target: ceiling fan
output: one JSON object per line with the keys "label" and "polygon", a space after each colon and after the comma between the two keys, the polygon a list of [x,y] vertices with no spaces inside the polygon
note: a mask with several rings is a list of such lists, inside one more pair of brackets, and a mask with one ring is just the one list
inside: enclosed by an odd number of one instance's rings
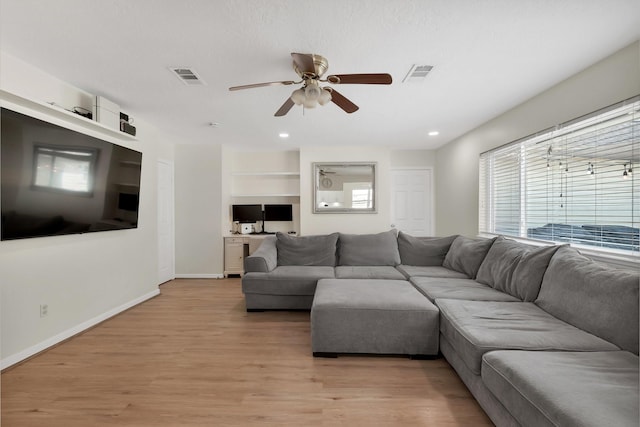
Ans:
{"label": "ceiling fan", "polygon": [[229,91],[233,91],[268,86],[303,84],[301,88],[295,90],[275,114],[275,116],[285,116],[294,105],[301,105],[305,108],[313,108],[317,105],[324,105],[331,101],[346,112],[351,114],[360,108],[332,87],[321,87],[319,83],[328,83],[333,85],[342,84],[377,84],[388,85],[392,83],[392,76],[386,73],[372,74],[344,74],[328,75],[325,80],[321,78],[328,68],[328,62],[326,58],[316,54],[291,53],[293,60],[293,69],[302,80],[298,81],[277,81],[230,87]]}

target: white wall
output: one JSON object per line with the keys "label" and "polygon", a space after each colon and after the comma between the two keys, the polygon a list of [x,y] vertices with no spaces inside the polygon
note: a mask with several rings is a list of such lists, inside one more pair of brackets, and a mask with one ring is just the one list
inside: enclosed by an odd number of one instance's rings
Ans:
{"label": "white wall", "polygon": [[436,164],[436,150],[414,150],[395,150],[391,151],[390,162],[391,168],[405,169],[415,167],[415,168],[434,167]]}
{"label": "white wall", "polygon": [[223,277],[223,240],[221,231],[222,177],[222,148],[217,145],[192,145],[182,144],[175,147],[175,233],[176,277]]}
{"label": "white wall", "polygon": [[460,234],[473,236],[478,233],[478,160],[480,153],[563,122],[591,112],[636,95],[640,94],[640,43],[636,42],[499,116],[437,150],[436,157],[436,235]]}
{"label": "white wall", "polygon": [[[394,168],[435,167],[435,150],[391,150],[387,148],[357,147],[303,148],[299,151],[271,151],[259,152],[235,151],[230,147],[222,147],[222,200],[227,202],[222,204],[222,233],[226,233],[230,226],[230,204],[271,203],[282,203],[293,204],[294,215],[293,228],[297,233],[308,235],[339,231],[351,233],[366,233],[383,231],[390,228],[390,170]],[[334,162],[363,161],[378,161],[378,214],[311,214],[312,192],[313,180],[312,163],[320,161]],[[299,177],[233,177],[233,172],[300,172],[299,183],[299,197],[232,197],[232,193],[248,193],[252,194],[273,193],[289,193],[291,181]],[[291,223],[268,223],[268,231],[290,231]]]}
{"label": "white wall", "polygon": [[[143,152],[139,224],[138,229],[29,239],[0,242],[0,262],[1,354],[3,368],[17,362],[86,328],[134,304],[158,294],[157,266],[156,165],[158,157],[173,160],[173,146],[163,134],[136,116],[138,141],[129,141],[108,135],[77,123],[70,128]],[[78,105],[85,106],[89,95],[12,56],[0,52],[0,88],[42,102],[52,101],[67,107]],[[49,315],[40,319],[39,304],[49,304]]]}

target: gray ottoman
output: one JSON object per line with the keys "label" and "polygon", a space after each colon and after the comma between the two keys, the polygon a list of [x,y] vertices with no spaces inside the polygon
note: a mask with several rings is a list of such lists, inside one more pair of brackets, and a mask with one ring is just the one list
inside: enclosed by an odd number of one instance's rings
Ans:
{"label": "gray ottoman", "polygon": [[439,309],[408,282],[403,280],[347,279],[322,279],[318,281],[311,311],[311,327],[312,349],[314,356],[335,357],[338,353],[403,354],[414,356],[434,356],[438,354],[439,326]]}

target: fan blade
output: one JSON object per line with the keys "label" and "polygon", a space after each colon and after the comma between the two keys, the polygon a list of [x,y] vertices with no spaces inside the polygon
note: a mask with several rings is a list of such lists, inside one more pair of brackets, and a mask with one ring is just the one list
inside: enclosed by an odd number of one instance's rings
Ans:
{"label": "fan blade", "polygon": [[327,77],[327,82],[334,84],[377,84],[388,85],[392,83],[392,79],[391,75],[384,73],[379,74],[346,74],[332,75]]}
{"label": "fan blade", "polygon": [[295,104],[294,103],[291,99],[292,98],[288,98],[285,102],[275,114],[276,117],[278,117],[286,115]]}
{"label": "fan blade", "polygon": [[230,86],[229,91],[233,91],[245,89],[249,89],[254,88],[267,86],[290,85],[297,83],[293,81],[277,81],[275,82],[269,82],[253,84],[238,86],[231,87]]}
{"label": "fan blade", "polygon": [[312,54],[291,53],[293,61],[299,70],[304,73],[316,74],[316,71]]}
{"label": "fan blade", "polygon": [[332,97],[331,101],[337,105],[347,113],[352,113],[358,110],[360,108],[341,94],[335,90],[336,89],[331,88],[331,93]]}

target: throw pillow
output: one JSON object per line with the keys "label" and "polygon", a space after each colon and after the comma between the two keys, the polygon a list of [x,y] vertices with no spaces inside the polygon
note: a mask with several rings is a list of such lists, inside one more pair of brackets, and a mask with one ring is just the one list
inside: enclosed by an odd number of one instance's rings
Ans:
{"label": "throw pillow", "polygon": [[396,230],[391,230],[383,233],[357,235],[340,233],[339,242],[339,265],[358,266],[394,266],[400,264],[400,257],[398,249],[397,236]]}
{"label": "throw pillow", "polygon": [[442,238],[418,237],[413,236],[399,231],[398,240],[398,247],[402,264],[413,266],[441,266],[452,243],[458,235],[449,236]]}
{"label": "throw pillow", "polygon": [[480,266],[495,239],[478,238],[474,239],[463,236],[458,236],[452,243],[443,263],[444,267],[466,274],[470,278],[475,279]]}
{"label": "throw pillow", "polygon": [[336,266],[336,246],[338,238],[338,233],[333,233],[329,235],[307,236],[291,236],[277,231],[276,235],[277,261],[277,265],[282,266]]}

